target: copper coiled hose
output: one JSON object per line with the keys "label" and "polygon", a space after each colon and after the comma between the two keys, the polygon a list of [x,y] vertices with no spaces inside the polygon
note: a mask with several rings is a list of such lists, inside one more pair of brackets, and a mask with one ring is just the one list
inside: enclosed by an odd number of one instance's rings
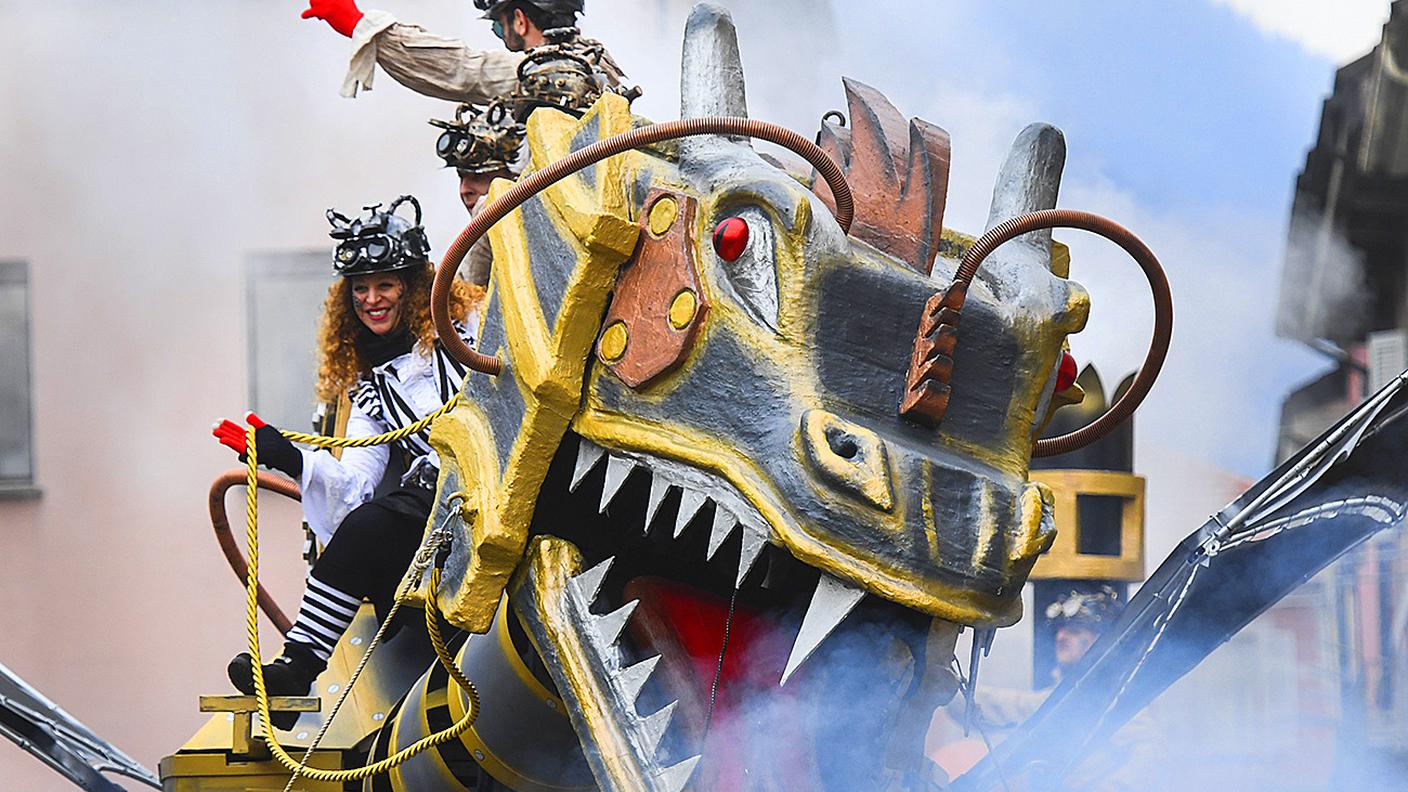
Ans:
{"label": "copper coiled hose", "polygon": [[[468,251],[494,224],[555,182],[611,156],[669,139],[714,134],[743,136],[765,140],[792,150],[807,160],[826,182],[835,198],[835,216],[843,232],[848,233],[855,212],[852,195],[841,168],[820,147],[795,132],[767,122],[737,117],[708,117],[665,122],[633,129],[593,143],[527,176],[489,204],[468,223],[447,250],[434,279],[431,296],[431,310],[438,337],[452,357],[476,371],[497,376],[503,368],[498,356],[482,354],[462,342],[447,312],[450,285]],[[1032,455],[1040,457],[1062,454],[1086,446],[1109,433],[1132,414],[1149,392],[1166,357],[1172,330],[1172,299],[1166,276],[1154,253],[1132,233],[1107,218],[1077,210],[1051,209],[1028,213],[1001,224],[981,236],[964,255],[954,279],[968,287],[984,259],[1000,245],[1030,231],[1064,226],[1090,231],[1117,243],[1138,262],[1152,288],[1155,306],[1154,334],[1148,354],[1129,389],[1103,415],[1085,427],[1062,436],[1037,441]]]}
{"label": "copper coiled hose", "polygon": [[599,141],[572,153],[525,177],[476,215],[451,244],[437,270],[431,293],[431,311],[439,340],[452,357],[475,371],[498,376],[503,362],[496,356],[480,353],[466,345],[454,328],[448,312],[448,300],[451,285],[460,265],[470,249],[494,224],[553,183],[609,157],[636,148],[672,139],[704,135],[733,135],[761,139],[785,147],[805,158],[827,183],[835,200],[835,216],[842,230],[848,233],[854,214],[852,194],[839,166],[815,143],[790,130],[767,122],[738,117],[704,117],[659,123],[630,130]]}
{"label": "copper coiled hose", "polygon": [[[208,503],[210,518],[218,543],[230,566],[243,587],[248,571],[247,560],[233,537],[224,503],[226,492],[232,487],[246,485],[248,470],[241,468],[227,471],[216,478],[210,487]],[[282,635],[287,633],[293,624],[261,583],[258,590],[258,605]],[[301,502],[301,493],[297,484],[289,480],[261,470],[258,474],[259,487]]]}
{"label": "copper coiled hose", "polygon": [[1046,209],[1025,214],[998,225],[981,236],[964,255],[955,274],[954,282],[969,286],[983,260],[1002,244],[1020,235],[1038,230],[1060,227],[1090,231],[1113,241],[1126,251],[1142,269],[1152,290],[1155,311],[1153,335],[1148,353],[1129,388],[1103,415],[1080,429],[1061,436],[1039,440],[1033,450],[1033,457],[1054,456],[1079,449],[1105,436],[1131,415],[1147,395],[1158,375],[1167,354],[1173,326],[1173,308],[1170,288],[1165,274],[1154,253],[1134,234],[1111,220],[1088,212],[1063,209]]}

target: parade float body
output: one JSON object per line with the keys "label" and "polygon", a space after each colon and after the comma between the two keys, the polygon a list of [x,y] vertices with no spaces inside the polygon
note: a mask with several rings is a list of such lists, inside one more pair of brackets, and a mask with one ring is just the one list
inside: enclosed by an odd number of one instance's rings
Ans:
{"label": "parade float body", "polygon": [[[997,178],[986,234],[977,239],[943,227],[950,139],[938,126],[902,115],[876,88],[845,81],[846,115],[824,124],[811,149],[761,125],[749,126],[736,38],[727,13],[700,5],[685,30],[681,119],[717,122],[594,158],[601,144],[653,128],[610,92],[581,117],[540,109],[527,122],[529,166],[517,184],[497,182],[491,196],[504,218],[483,217],[495,258],[472,375],[430,435],[442,463],[436,504],[398,621],[365,605],[308,699],[275,699],[272,707],[305,711],[291,730],[269,732],[267,697],[204,696],[212,720],[160,766],[164,789],[573,790],[1001,788],[1018,777],[1047,789],[1090,748],[1255,615],[1360,539],[1401,522],[1408,486],[1387,465],[1404,431],[1399,380],[1223,511],[1176,550],[1032,723],[964,778],[944,779],[924,756],[923,737],[933,710],[973,686],[983,646],[1022,616],[1020,590],[1058,529],[1052,491],[1029,474],[1032,455],[1071,450],[1099,432],[1038,441],[1054,410],[1081,401],[1081,388],[1061,376],[1066,337],[1083,329],[1090,305],[1050,227],[1069,224],[1111,236],[1148,273],[1160,326],[1136,383],[1098,423],[1102,431],[1124,419],[1153,382],[1172,328],[1168,290],[1152,254],[1123,229],[1081,213],[1054,213],[1066,146],[1059,130],[1039,123],[1022,130]],[[748,136],[780,142],[805,156],[812,170],[758,153]],[[974,654],[955,671],[956,640],[972,629]],[[462,236],[440,271],[451,278],[470,239]],[[514,192],[576,154],[579,164]],[[250,603],[276,610],[250,578]],[[241,473],[218,482],[217,508]],[[1260,577],[1229,594],[1228,579]]]}

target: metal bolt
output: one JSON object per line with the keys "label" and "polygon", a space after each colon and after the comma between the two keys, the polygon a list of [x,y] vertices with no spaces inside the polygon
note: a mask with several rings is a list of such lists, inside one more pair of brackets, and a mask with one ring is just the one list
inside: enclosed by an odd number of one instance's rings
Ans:
{"label": "metal bolt", "polygon": [[363,644],[363,639],[360,637],[353,637],[350,641],[351,645],[356,646]]}
{"label": "metal bolt", "polygon": [[332,684],[328,686],[328,693],[336,693],[341,687],[337,684]]}
{"label": "metal bolt", "polygon": [[372,715],[372,719],[379,722],[379,721],[383,720],[385,716],[384,713],[378,712]]}
{"label": "metal bolt", "polygon": [[689,326],[697,314],[698,304],[697,297],[693,291],[686,288],[678,293],[673,299],[668,312],[668,319],[671,326],[676,330],[682,330]]}
{"label": "metal bolt", "polygon": [[476,749],[473,752],[474,757],[481,762],[486,758],[481,750]]}
{"label": "metal bolt", "polygon": [[651,234],[657,237],[662,236],[672,227],[678,216],[678,205],[673,197],[667,195],[659,198],[651,207],[648,219],[648,226]]}
{"label": "metal bolt", "polygon": [[624,321],[617,320],[604,330],[599,346],[599,354],[606,363],[614,363],[620,360],[624,355],[628,344],[629,334]]}

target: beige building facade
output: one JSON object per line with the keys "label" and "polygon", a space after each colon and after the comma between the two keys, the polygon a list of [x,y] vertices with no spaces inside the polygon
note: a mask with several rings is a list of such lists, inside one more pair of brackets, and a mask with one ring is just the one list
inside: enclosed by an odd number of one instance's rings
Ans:
{"label": "beige building facade", "polygon": [[[454,174],[441,168],[428,119],[450,117],[452,105],[412,94],[380,74],[373,91],[351,101],[339,97],[349,44],[322,24],[298,19],[299,5],[285,0],[103,3],[56,0],[42,3],[0,3],[0,264],[0,321],[4,328],[0,469],[0,661],[117,746],[153,769],[203,722],[196,696],[229,689],[223,666],[243,645],[243,594],[212,539],[205,499],[212,479],[237,461],[209,435],[210,423],[257,406],[271,419],[295,424],[308,416],[295,397],[302,378],[288,366],[310,366],[317,301],[330,276],[319,262],[328,245],[324,208],[352,210],[408,192],[420,197],[436,255],[465,223]],[[680,34],[689,2],[617,1],[593,5],[583,30],[608,41],[620,62],[648,91],[636,108],[647,116],[675,117]],[[269,497],[263,508],[265,578],[288,613],[296,610],[303,572],[297,508]],[[480,46],[499,46],[470,3],[450,0],[363,2]],[[69,789],[63,780],[9,742],[0,739],[0,789]],[[789,8],[739,11],[747,48],[747,17],[788,13]],[[242,524],[240,489],[229,496],[235,526]],[[786,94],[785,86],[760,80],[762,93]],[[811,118],[779,119],[809,129]]]}

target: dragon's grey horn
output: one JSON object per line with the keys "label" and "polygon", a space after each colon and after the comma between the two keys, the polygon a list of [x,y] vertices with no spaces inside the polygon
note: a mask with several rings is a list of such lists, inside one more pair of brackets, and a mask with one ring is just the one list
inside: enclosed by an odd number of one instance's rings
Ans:
{"label": "dragon's grey horn", "polygon": [[[1021,214],[1056,206],[1066,152],[1064,137],[1058,128],[1045,123],[1033,123],[1022,130],[1014,142],[1000,171],[995,186],[987,225],[990,229]],[[1051,231],[1047,229],[1023,235],[1020,240],[1038,251],[1044,257],[1050,257]]]}
{"label": "dragon's grey horn", "polygon": [[[684,39],[681,74],[681,118],[695,118],[711,116],[748,116],[744,77],[734,23],[728,11],[716,5],[701,3],[694,7],[688,19]],[[680,144],[688,146],[706,145],[720,138],[684,138]]]}

